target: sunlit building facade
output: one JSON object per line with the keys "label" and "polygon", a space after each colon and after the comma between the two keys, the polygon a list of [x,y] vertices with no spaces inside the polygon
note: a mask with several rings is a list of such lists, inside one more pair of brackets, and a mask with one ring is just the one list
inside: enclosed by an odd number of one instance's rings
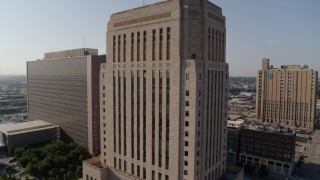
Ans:
{"label": "sunlit building facade", "polygon": [[262,70],[258,71],[257,79],[256,110],[256,115],[262,122],[273,123],[308,129],[313,129],[315,123],[316,103],[316,99],[318,76],[318,72],[312,69],[309,69],[306,65],[301,67],[298,65],[281,66],[281,68],[275,68],[271,65],[269,59],[262,59]]}
{"label": "sunlit building facade", "polygon": [[[108,62],[102,66],[101,71],[101,157],[101,165],[95,160],[84,161],[84,178],[103,179],[151,179],[176,180],[180,179],[203,180],[220,179],[226,170],[227,105],[228,79],[228,65],[225,59],[225,45],[226,39],[225,18],[222,14],[221,8],[206,0],[170,0],[118,13],[112,15],[108,24],[107,39],[107,46]],[[100,169],[100,173],[91,173]]]}

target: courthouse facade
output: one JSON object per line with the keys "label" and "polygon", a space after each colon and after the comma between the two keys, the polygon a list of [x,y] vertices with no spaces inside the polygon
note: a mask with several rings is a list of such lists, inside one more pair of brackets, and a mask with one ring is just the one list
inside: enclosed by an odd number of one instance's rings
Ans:
{"label": "courthouse facade", "polygon": [[112,15],[108,24],[107,39],[107,46],[108,62],[102,65],[101,72],[101,101],[101,151],[100,164],[97,159],[84,161],[84,179],[161,179],[165,180],[172,179],[209,180],[221,178],[226,169],[227,106],[228,78],[228,65],[225,59],[226,36],[225,21],[221,8],[206,0],[170,0],[118,13]]}

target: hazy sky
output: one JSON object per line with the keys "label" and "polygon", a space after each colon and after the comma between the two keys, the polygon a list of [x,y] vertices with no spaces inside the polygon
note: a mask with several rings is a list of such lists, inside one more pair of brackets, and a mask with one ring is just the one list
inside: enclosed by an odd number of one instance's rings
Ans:
{"label": "hazy sky", "polygon": [[[26,71],[26,61],[42,59],[45,52],[64,50],[84,47],[85,38],[85,47],[98,48],[100,54],[105,54],[106,27],[110,14],[120,11],[141,6],[142,0],[44,0],[0,0],[0,75],[24,75]],[[272,64],[278,66],[286,64],[306,64],[310,67],[319,71],[320,67],[320,0],[216,0],[211,1],[221,7],[227,20],[227,61],[230,65],[230,76],[255,76],[263,57],[269,57]],[[158,2],[157,0],[146,0],[147,4]]]}

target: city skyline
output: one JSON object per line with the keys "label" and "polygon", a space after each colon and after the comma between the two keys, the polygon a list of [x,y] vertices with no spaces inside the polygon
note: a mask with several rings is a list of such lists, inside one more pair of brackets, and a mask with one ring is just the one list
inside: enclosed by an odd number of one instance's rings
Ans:
{"label": "city skyline", "polygon": [[[318,33],[320,29],[320,23],[316,20],[320,15],[318,9],[320,2],[315,0],[304,2],[296,0],[291,1],[287,0],[279,2],[275,1],[259,2],[247,0],[241,2],[217,0],[212,2],[223,8],[227,21],[227,43],[226,58],[230,66],[230,76],[250,76],[255,77],[260,65],[261,58],[270,58],[277,67],[288,64],[308,65],[315,70],[319,70],[320,66],[317,59],[320,55],[320,37]],[[0,30],[0,75],[26,75],[26,61],[30,61],[43,58],[43,52],[49,52],[84,47],[97,48],[101,54],[106,54],[106,41],[105,29],[109,16],[113,13],[141,6],[143,2],[139,0],[127,2],[123,0],[112,3],[96,1],[90,4],[84,1],[70,2],[59,1],[49,2],[40,2],[33,0],[28,2],[12,1],[3,1],[0,10],[2,26]],[[161,1],[150,0],[145,3],[150,4]]]}

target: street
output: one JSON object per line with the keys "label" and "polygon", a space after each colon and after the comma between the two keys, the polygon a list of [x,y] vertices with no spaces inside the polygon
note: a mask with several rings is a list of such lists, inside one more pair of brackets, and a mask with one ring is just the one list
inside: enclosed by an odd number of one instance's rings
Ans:
{"label": "street", "polygon": [[[295,173],[294,171],[294,175],[303,178],[313,180],[319,180],[320,176],[320,131],[318,127],[317,129],[314,133],[312,139],[313,137],[313,139],[309,146],[307,156],[304,160],[305,161],[300,168],[297,167]],[[319,127],[319,123],[318,126]]]}

